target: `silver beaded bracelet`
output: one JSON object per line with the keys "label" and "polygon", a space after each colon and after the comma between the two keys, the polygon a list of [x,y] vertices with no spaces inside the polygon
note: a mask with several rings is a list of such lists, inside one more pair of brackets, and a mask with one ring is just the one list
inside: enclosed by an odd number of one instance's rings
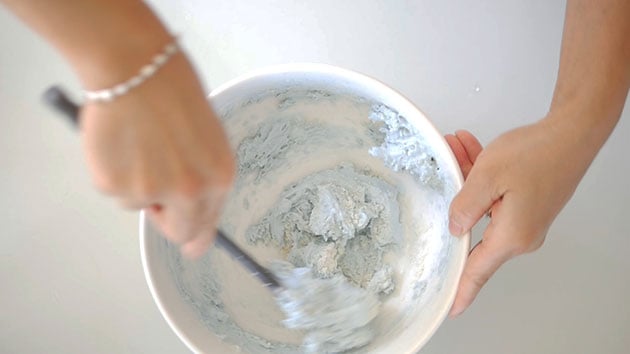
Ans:
{"label": "silver beaded bracelet", "polygon": [[166,45],[160,53],[154,56],[150,64],[145,65],[139,70],[138,74],[126,81],[110,88],[92,91],[84,90],[83,95],[86,102],[109,102],[118,97],[126,94],[133,88],[138,86],[156,73],[174,54],[178,52],[179,48],[176,38],[174,41]]}

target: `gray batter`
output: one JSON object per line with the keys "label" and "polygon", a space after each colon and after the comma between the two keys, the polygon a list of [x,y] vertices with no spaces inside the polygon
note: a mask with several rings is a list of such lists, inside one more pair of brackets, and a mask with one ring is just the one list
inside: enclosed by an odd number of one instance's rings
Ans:
{"label": "gray batter", "polygon": [[287,317],[283,322],[288,328],[302,330],[306,332],[302,349],[309,353],[339,353],[349,349],[361,347],[369,343],[374,336],[372,322],[378,314],[380,309],[380,302],[375,295],[361,288],[352,285],[340,274],[324,279],[315,277],[310,268],[296,268],[288,262],[279,261],[272,264],[272,269],[284,287],[277,295],[277,302]]}
{"label": "gray batter", "polygon": [[[279,301],[290,319],[285,322],[289,328],[307,329],[305,347],[312,352],[338,352],[367,344],[373,337],[365,316],[370,313],[369,320],[373,319],[378,312],[378,295],[386,295],[392,292],[395,286],[391,266],[384,261],[384,254],[395,247],[400,236],[399,211],[396,188],[365,171],[359,171],[351,165],[343,165],[338,168],[317,172],[286,188],[273,208],[262,218],[261,222],[251,227],[246,235],[249,242],[265,244],[283,250],[288,261],[298,269],[290,271],[286,266],[281,267],[280,277],[291,284],[290,302],[286,298]],[[336,316],[336,323],[332,327],[329,322],[330,316]],[[312,309],[319,309],[319,313],[313,313]]]}

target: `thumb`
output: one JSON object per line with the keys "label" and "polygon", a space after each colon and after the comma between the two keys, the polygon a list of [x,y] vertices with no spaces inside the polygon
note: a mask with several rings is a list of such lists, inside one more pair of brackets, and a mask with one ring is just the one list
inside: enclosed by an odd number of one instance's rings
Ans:
{"label": "thumb", "polygon": [[484,233],[484,241],[480,241],[473,249],[468,258],[460,280],[456,297],[450,311],[449,317],[453,318],[459,315],[467,309],[474,300],[482,288],[488,280],[497,270],[502,265],[510,258],[510,254],[507,249],[495,243],[496,238],[491,235],[494,231],[495,226],[491,223]]}
{"label": "thumb", "polygon": [[492,183],[493,179],[488,176],[478,163],[472,169],[460,192],[455,197],[451,203],[449,213],[449,230],[452,235],[458,236],[462,235],[471,229],[490,208],[494,202],[501,197],[494,192],[496,190]]}

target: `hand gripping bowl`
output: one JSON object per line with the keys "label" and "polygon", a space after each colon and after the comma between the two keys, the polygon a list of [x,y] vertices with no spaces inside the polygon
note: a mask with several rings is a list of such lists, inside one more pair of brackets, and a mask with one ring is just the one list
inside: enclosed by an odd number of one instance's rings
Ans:
{"label": "hand gripping bowl", "polygon": [[[292,64],[265,69],[229,82],[213,91],[209,99],[223,122],[237,158],[238,177],[221,219],[221,228],[266,267],[274,259],[287,260],[297,266],[308,266],[320,277],[339,275],[377,295],[382,303],[374,324],[374,338],[367,346],[349,351],[360,353],[415,353],[426,343],[445,318],[453,301],[469,248],[470,234],[457,239],[448,233],[448,209],[450,202],[462,185],[462,177],[454,157],[442,136],[420,110],[401,95],[380,82],[354,72],[322,64]],[[272,294],[223,252],[213,247],[201,260],[185,260],[142,215],[140,222],[142,260],[149,288],[163,316],[182,341],[195,353],[301,353],[303,334],[286,328]]]}

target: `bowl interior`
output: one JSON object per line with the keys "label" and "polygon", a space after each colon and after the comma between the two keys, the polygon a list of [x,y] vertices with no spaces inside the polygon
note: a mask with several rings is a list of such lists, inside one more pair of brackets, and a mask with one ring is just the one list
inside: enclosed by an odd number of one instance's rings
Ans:
{"label": "bowl interior", "polygon": [[[376,322],[376,337],[370,344],[356,352],[414,353],[428,340],[445,317],[452,302],[469,246],[469,237],[455,238],[449,234],[447,226],[448,205],[463,183],[455,160],[442,137],[422,113],[403,97],[379,82],[359,74],[323,65],[304,64],[270,69],[229,83],[213,92],[211,102],[223,120],[239,166],[238,180],[223,212],[221,228],[265,266],[273,259],[287,259],[287,251],[272,242],[255,242],[251,231],[264,220],[278,216],[273,212],[292,200],[290,188],[297,190],[316,175],[316,181],[334,184],[342,176],[347,177],[347,188],[378,178],[376,193],[391,202],[386,214],[388,233],[394,235],[382,253],[382,263],[391,268],[391,294],[380,293],[382,308]],[[301,333],[286,329],[270,292],[220,250],[213,249],[199,261],[187,261],[143,217],[141,224],[143,262],[151,291],[161,311],[173,329],[193,351],[225,353],[247,352],[258,353],[300,353]],[[262,228],[270,233],[281,233],[271,223]]]}

